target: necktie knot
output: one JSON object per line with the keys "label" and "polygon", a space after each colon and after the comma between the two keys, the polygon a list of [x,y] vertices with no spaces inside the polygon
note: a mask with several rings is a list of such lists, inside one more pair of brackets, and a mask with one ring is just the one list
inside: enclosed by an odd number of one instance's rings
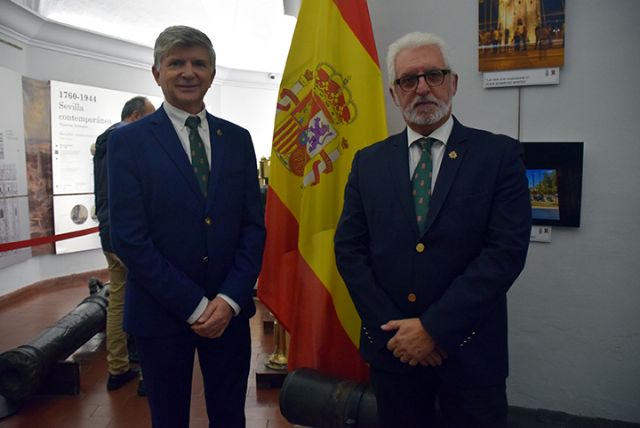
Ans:
{"label": "necktie knot", "polygon": [[193,130],[197,129],[201,121],[199,116],[190,116],[185,120],[185,125],[192,130]]}
{"label": "necktie knot", "polygon": [[437,139],[430,137],[424,137],[417,140],[417,141],[423,151],[428,150],[430,150],[434,143],[438,141]]}

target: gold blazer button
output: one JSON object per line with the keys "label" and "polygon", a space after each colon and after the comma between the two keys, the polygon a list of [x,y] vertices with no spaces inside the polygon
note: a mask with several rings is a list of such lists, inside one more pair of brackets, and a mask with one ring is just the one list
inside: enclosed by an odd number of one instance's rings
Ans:
{"label": "gold blazer button", "polygon": [[409,293],[407,296],[407,300],[412,303],[416,301],[417,300],[417,296],[413,293]]}
{"label": "gold blazer button", "polygon": [[210,217],[206,217],[204,220],[207,225],[211,225],[212,223],[212,219]]}
{"label": "gold blazer button", "polygon": [[418,253],[422,253],[424,251],[425,247],[426,246],[422,243],[418,243],[415,248]]}

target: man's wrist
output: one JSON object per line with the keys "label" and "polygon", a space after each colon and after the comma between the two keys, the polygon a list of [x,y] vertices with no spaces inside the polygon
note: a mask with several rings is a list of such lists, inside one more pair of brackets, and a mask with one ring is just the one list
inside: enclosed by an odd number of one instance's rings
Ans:
{"label": "man's wrist", "polygon": [[188,324],[192,325],[193,324],[197,321],[204,312],[209,302],[209,300],[205,297],[204,296],[194,311],[191,315],[187,320]]}
{"label": "man's wrist", "polygon": [[223,299],[232,309],[234,313],[234,316],[236,316],[240,313],[241,309],[240,307],[235,301],[225,294],[220,293],[215,297],[219,297]]}

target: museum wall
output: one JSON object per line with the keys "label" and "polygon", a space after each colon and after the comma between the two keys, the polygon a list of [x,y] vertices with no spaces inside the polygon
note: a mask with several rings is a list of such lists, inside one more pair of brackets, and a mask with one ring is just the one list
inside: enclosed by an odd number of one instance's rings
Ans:
{"label": "museum wall", "polygon": [[[387,44],[408,31],[430,31],[445,37],[452,49],[452,64],[460,76],[458,91],[453,103],[454,114],[466,125],[480,127],[529,141],[576,141],[584,143],[584,166],[581,227],[577,228],[553,227],[551,243],[531,243],[526,268],[509,293],[511,367],[508,388],[511,405],[562,411],[587,416],[640,422],[640,321],[637,308],[640,303],[639,256],[640,172],[636,165],[640,156],[639,90],[635,79],[640,62],[640,32],[635,31],[635,18],[640,15],[640,2],[633,0],[567,0],[565,60],[558,86],[484,89],[478,67],[477,35],[478,1],[463,0],[390,2],[386,0],[368,0],[371,16],[383,70]],[[143,59],[150,51],[116,40],[88,35],[101,53],[87,56],[84,52],[60,51],[40,43],[28,43],[7,33],[5,23],[0,36],[22,47],[22,51],[0,42],[0,65],[34,79],[65,81],[160,96]],[[72,254],[38,256],[0,271],[0,295],[46,278],[104,268],[105,262],[99,249]],[[403,127],[402,119],[387,96],[389,132],[399,132]],[[233,98],[233,90],[214,91],[213,97],[206,102],[214,109],[224,109],[225,99]],[[0,1],[0,17],[12,7],[10,2]],[[122,52],[125,60],[114,60],[116,52]],[[267,89],[260,83],[253,86],[259,91]],[[237,106],[228,111],[239,117]]]}

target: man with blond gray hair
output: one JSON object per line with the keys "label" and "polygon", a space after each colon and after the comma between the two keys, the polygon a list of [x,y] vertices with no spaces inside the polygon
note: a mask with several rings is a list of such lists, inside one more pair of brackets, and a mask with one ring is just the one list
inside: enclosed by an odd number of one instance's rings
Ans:
{"label": "man with blond gray hair", "polygon": [[125,328],[136,340],[154,428],[188,428],[195,351],[202,373],[206,406],[211,426],[226,428],[243,428],[245,424],[244,408],[251,355],[249,318],[254,315],[253,289],[260,269],[265,235],[254,148],[248,130],[207,113],[203,100],[215,77],[215,53],[210,39],[198,29],[182,26],[173,26],[164,30],[156,39],[152,73],[164,96],[163,105],[153,114],[113,133],[109,141],[109,172],[111,235],[116,252],[129,269],[125,313]]}
{"label": "man with blond gray hair", "polygon": [[371,381],[376,394],[380,427],[507,427],[507,405],[505,381],[508,373],[506,293],[524,267],[531,225],[531,211],[521,145],[513,138],[463,126],[452,114],[452,100],[457,90],[459,77],[450,64],[444,41],[432,34],[410,32],[390,45],[387,56],[390,95],[404,118],[406,129],[355,154],[344,197],[344,207],[334,240],[337,265],[362,320],[360,352],[371,368]]}

